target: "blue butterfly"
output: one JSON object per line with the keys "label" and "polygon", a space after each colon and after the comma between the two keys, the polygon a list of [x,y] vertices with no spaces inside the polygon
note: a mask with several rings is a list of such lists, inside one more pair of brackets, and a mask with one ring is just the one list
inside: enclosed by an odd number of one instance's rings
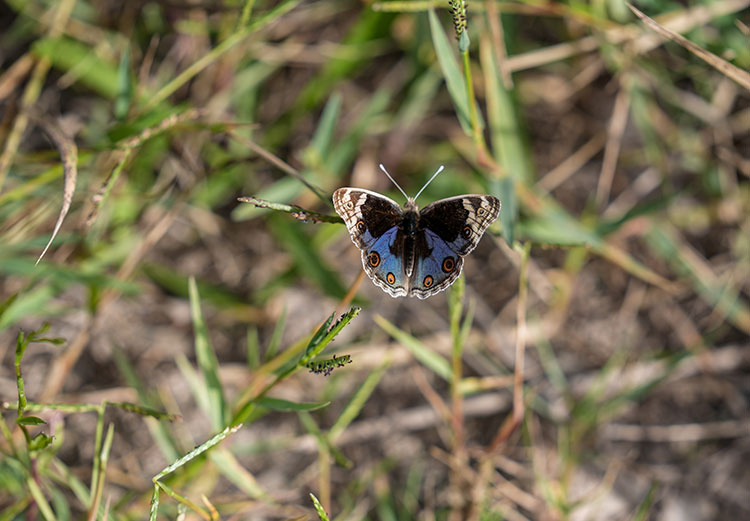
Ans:
{"label": "blue butterfly", "polygon": [[333,193],[334,208],[344,221],[355,245],[360,249],[364,270],[377,286],[393,297],[414,296],[423,299],[443,290],[452,284],[460,274],[463,264],[463,258],[475,248],[485,230],[498,216],[502,204],[497,198],[489,195],[463,195],[444,199],[431,203],[419,212],[415,201],[427,185],[443,170],[442,165],[414,198],[408,197],[381,164],[381,168],[408,200],[403,208],[389,198],[371,191],[357,188],[340,188]]}

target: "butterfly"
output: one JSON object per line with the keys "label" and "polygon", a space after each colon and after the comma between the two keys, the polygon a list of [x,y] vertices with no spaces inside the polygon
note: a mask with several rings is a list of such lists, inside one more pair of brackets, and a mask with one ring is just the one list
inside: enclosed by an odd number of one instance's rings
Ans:
{"label": "butterfly", "polygon": [[462,195],[435,201],[420,211],[415,201],[428,184],[443,170],[442,165],[413,198],[407,196],[381,163],[380,167],[408,200],[403,208],[386,196],[368,190],[347,187],[336,190],[333,195],[334,208],[346,225],[353,242],[360,250],[364,270],[377,286],[393,297],[412,296],[424,299],[447,288],[457,279],[463,266],[463,258],[475,248],[487,228],[498,216],[502,204],[496,197],[488,195]]}

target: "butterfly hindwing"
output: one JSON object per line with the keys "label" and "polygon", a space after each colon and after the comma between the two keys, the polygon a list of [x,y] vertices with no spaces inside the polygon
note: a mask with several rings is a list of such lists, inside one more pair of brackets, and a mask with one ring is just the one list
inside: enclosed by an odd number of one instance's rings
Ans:
{"label": "butterfly hindwing", "polygon": [[413,275],[410,282],[410,296],[416,296],[422,300],[450,286],[460,274],[464,259],[458,254],[439,236],[430,229],[426,229],[417,234],[415,249],[415,266]]}
{"label": "butterfly hindwing", "polygon": [[394,297],[406,296],[408,292],[408,280],[404,271],[404,256],[403,247],[404,241],[398,226],[393,226],[382,235],[371,245],[366,249],[362,249],[361,254],[364,270],[374,283],[390,295]]}

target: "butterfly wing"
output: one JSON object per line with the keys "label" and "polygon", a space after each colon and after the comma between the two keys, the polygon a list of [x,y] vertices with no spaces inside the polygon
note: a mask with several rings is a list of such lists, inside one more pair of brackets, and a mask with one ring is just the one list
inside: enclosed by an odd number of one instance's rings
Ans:
{"label": "butterfly wing", "polygon": [[502,204],[497,198],[487,195],[464,195],[436,201],[420,211],[417,235],[415,239],[415,268],[409,284],[409,295],[423,299],[443,290],[453,283],[460,273],[463,265],[463,257],[469,254],[476,246],[487,228],[498,216]]}
{"label": "butterfly wing", "polygon": [[391,199],[371,191],[353,188],[342,188],[335,191],[333,195],[334,208],[344,221],[354,243],[360,250],[364,270],[374,283],[393,297],[406,296],[408,289],[408,279],[404,272],[404,237],[399,228],[402,218],[402,209]]}
{"label": "butterfly wing", "polygon": [[443,290],[452,284],[460,274],[463,264],[463,258],[450,248],[447,242],[432,230],[426,229],[417,234],[415,249],[415,266],[410,282],[410,295],[423,299]]}

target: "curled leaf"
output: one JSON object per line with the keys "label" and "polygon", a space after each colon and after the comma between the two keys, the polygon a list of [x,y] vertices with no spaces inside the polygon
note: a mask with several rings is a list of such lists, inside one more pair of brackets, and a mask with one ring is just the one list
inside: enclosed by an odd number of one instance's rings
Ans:
{"label": "curled leaf", "polygon": [[39,263],[49,248],[60,229],[64,219],[70,208],[75,190],[77,177],[77,162],[78,154],[77,147],[74,141],[67,136],[65,134],[56,122],[37,118],[37,122],[57,147],[61,156],[64,175],[63,198],[63,203],[50,239],[37,260],[35,264]]}

